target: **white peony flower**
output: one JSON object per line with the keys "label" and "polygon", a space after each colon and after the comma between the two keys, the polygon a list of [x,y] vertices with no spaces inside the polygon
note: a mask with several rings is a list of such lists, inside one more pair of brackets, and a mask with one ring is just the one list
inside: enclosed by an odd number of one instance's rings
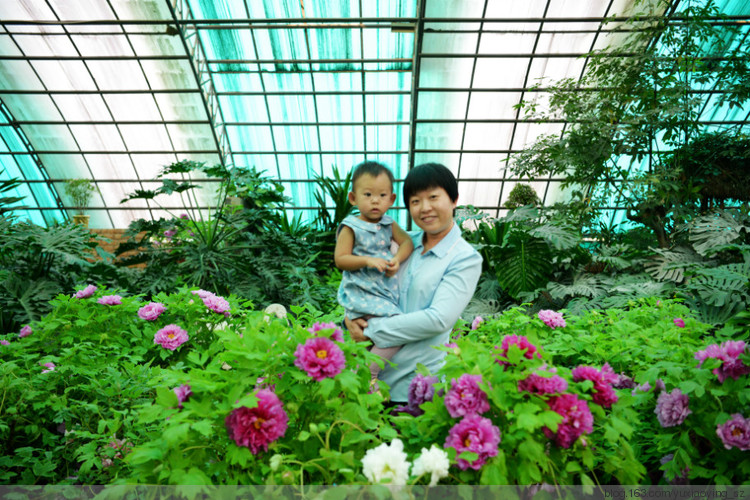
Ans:
{"label": "white peony flower", "polygon": [[427,473],[431,474],[430,486],[435,486],[441,478],[448,476],[448,472],[450,463],[447,453],[433,444],[429,450],[422,447],[421,454],[414,462],[412,474],[417,477]]}
{"label": "white peony flower", "polygon": [[407,456],[403,449],[403,444],[400,439],[394,439],[390,445],[384,443],[375,448],[368,450],[362,460],[364,474],[371,483],[376,484],[388,479],[390,485],[406,485],[409,475],[410,464],[407,460]]}
{"label": "white peony flower", "polygon": [[287,312],[286,308],[282,305],[277,303],[273,303],[266,307],[264,311],[265,315],[264,314],[264,319],[266,322],[270,322],[271,316],[275,316],[277,318],[284,318],[287,316]]}

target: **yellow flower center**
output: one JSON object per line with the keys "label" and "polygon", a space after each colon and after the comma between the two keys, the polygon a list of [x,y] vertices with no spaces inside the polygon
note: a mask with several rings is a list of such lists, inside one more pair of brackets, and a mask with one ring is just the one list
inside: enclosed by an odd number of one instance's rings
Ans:
{"label": "yellow flower center", "polygon": [[731,435],[734,437],[740,436],[742,433],[741,429],[737,428],[739,427],[733,427],[731,431]]}
{"label": "yellow flower center", "polygon": [[253,422],[253,426],[256,428],[254,429],[260,429],[260,428],[265,421],[265,419],[259,417]]}
{"label": "yellow flower center", "polygon": [[175,335],[173,333],[169,333],[167,336],[170,340],[175,338]]}
{"label": "yellow flower center", "polygon": [[327,351],[322,349],[316,352],[316,356],[321,359],[325,359],[327,356]]}
{"label": "yellow flower center", "polygon": [[471,442],[470,438],[467,437],[464,441],[464,446],[468,448],[469,447],[471,446]]}

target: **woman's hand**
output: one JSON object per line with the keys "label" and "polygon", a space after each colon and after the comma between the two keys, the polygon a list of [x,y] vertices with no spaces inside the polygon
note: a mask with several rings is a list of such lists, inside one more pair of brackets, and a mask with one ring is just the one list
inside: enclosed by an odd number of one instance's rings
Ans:
{"label": "woman's hand", "polygon": [[364,335],[363,331],[367,326],[368,324],[366,320],[362,318],[357,318],[353,320],[346,318],[344,319],[346,326],[350,333],[352,340],[359,342],[370,341],[370,339]]}

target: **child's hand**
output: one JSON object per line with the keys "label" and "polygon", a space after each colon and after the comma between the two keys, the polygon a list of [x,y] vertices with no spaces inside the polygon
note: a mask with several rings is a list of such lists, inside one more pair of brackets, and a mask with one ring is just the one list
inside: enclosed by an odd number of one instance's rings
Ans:
{"label": "child's hand", "polygon": [[391,259],[388,263],[385,272],[386,277],[390,277],[394,276],[397,272],[400,266],[400,262],[399,261],[395,259]]}
{"label": "child's hand", "polygon": [[389,263],[385,259],[379,258],[369,258],[367,261],[367,267],[376,269],[380,272],[385,272]]}

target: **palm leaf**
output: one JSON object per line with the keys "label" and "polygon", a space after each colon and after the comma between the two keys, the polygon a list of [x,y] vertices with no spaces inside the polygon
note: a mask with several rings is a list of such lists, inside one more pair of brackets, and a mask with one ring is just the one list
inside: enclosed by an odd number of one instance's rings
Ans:
{"label": "palm leaf", "polygon": [[503,250],[503,254],[494,266],[497,271],[498,280],[503,287],[514,299],[522,292],[529,292],[546,285],[553,273],[552,257],[547,243],[542,240],[530,237],[528,233],[514,232],[509,237]]}
{"label": "palm leaf", "polygon": [[737,218],[738,212],[726,210],[712,215],[696,218],[689,226],[689,239],[698,253],[704,256],[711,254],[716,253],[718,247],[723,247],[736,241],[741,235],[742,231],[748,232],[750,227],[740,222]]}
{"label": "palm leaf", "polygon": [[548,222],[530,229],[528,233],[532,236],[540,238],[546,241],[556,249],[561,251],[572,249],[579,245],[581,238],[579,231],[571,225],[556,223],[550,223]]}
{"label": "palm leaf", "polygon": [[553,282],[548,284],[547,290],[554,299],[564,299],[568,297],[579,297],[596,298],[607,294],[612,285],[612,280],[609,276],[603,275],[595,275],[587,273],[580,273],[575,275],[573,283],[567,284]]}
{"label": "palm leaf", "polygon": [[683,282],[686,268],[695,263],[702,261],[701,257],[694,251],[687,247],[677,247],[671,250],[659,249],[653,249],[656,254],[650,261],[646,262],[644,266],[646,270],[652,277],[658,281],[671,281],[677,283]]}

